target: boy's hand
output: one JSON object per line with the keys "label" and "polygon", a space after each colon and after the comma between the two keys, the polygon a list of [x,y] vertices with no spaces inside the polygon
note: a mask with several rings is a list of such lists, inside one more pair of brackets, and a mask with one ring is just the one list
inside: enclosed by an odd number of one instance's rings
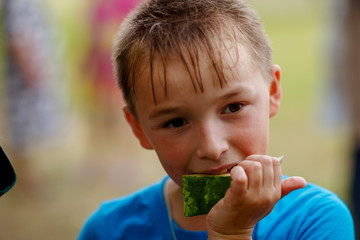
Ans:
{"label": "boy's hand", "polygon": [[271,212],[277,202],[284,196],[294,190],[305,187],[306,181],[300,177],[291,177],[281,181],[282,172],[279,159],[274,157],[259,155],[253,155],[242,161],[235,167],[231,171],[231,183],[230,187],[227,191],[224,198],[215,205],[207,216],[207,230],[209,239],[250,239],[254,228],[258,221],[259,221]]}

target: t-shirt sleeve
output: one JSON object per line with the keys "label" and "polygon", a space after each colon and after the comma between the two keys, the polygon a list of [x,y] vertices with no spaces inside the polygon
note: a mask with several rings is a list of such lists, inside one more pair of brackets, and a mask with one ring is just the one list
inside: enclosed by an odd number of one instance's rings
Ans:
{"label": "t-shirt sleeve", "polygon": [[97,218],[98,220],[97,213],[98,212],[94,212],[87,220],[79,234],[77,240],[95,240],[99,239],[96,233],[96,229],[98,228]]}
{"label": "t-shirt sleeve", "polygon": [[345,240],[351,240],[355,239],[354,233],[354,229],[353,220],[350,212],[346,205],[335,195],[328,195],[325,197],[321,197],[313,199],[313,205],[310,210],[306,218],[302,220],[303,222],[302,226],[301,231],[298,232],[299,236],[299,239],[306,240],[310,240],[314,239],[319,240],[323,239],[330,240],[336,240],[340,239]]}

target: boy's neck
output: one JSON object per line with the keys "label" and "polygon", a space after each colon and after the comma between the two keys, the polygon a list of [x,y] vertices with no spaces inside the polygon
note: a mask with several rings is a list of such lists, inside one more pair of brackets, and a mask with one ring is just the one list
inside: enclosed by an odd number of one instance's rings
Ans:
{"label": "boy's neck", "polygon": [[182,188],[178,186],[175,182],[170,179],[169,179],[165,185],[168,189],[167,194],[168,192],[168,197],[170,204],[169,208],[171,213],[172,218],[174,219],[178,226],[186,230],[191,231],[205,231],[206,229],[206,215],[197,216],[193,217],[184,217],[184,204],[183,199]]}

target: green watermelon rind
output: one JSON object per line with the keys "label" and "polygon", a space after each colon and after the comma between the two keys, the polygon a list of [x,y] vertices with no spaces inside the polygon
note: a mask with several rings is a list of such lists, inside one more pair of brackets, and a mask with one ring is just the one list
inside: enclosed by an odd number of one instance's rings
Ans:
{"label": "green watermelon rind", "polygon": [[187,217],[195,216],[199,215],[208,214],[211,209],[217,202],[223,198],[227,190],[230,186],[231,179],[230,174],[216,175],[202,175],[195,174],[191,175],[183,175],[183,187],[184,209],[184,216]]}

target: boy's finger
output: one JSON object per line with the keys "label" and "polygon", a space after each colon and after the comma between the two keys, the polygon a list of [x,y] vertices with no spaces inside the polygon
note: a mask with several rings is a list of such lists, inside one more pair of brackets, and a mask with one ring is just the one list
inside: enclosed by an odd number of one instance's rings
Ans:
{"label": "boy's finger", "polygon": [[262,164],[258,161],[250,160],[245,160],[239,163],[239,165],[245,170],[248,180],[248,189],[250,189],[253,191],[261,191],[261,190],[263,183],[263,168]]}
{"label": "boy's finger", "polygon": [[273,188],[274,184],[274,172],[273,159],[269,156],[264,156],[261,161],[261,163],[263,167],[263,184],[264,188]]}
{"label": "boy's finger", "polygon": [[303,188],[306,186],[306,181],[304,178],[300,177],[293,177],[295,176],[284,179],[281,183],[281,197],[283,197],[290,193],[291,192],[298,189]]}
{"label": "boy's finger", "polygon": [[252,155],[248,157],[248,160],[255,161],[259,162],[262,166],[263,175],[263,179],[262,186],[266,188],[273,188],[275,184],[274,179],[274,167],[273,162],[275,158],[269,157],[271,156],[261,155]]}
{"label": "boy's finger", "polygon": [[236,166],[232,168],[231,173],[231,181],[230,190],[232,195],[236,196],[240,196],[244,194],[247,191],[248,187],[248,179],[244,169],[240,166]]}
{"label": "boy's finger", "polygon": [[278,158],[274,158],[276,159],[273,159],[274,179],[274,185],[275,189],[281,189],[282,170],[281,167],[280,160]]}

